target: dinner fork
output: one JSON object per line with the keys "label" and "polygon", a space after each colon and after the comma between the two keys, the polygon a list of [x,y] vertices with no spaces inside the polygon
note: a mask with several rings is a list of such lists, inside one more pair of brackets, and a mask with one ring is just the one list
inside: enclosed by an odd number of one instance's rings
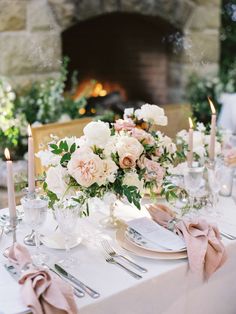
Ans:
{"label": "dinner fork", "polygon": [[230,240],[236,240],[236,237],[232,235],[221,231],[222,232],[220,232],[222,236]]}
{"label": "dinner fork", "polygon": [[105,259],[107,263],[108,261],[108,263],[116,265],[123,269],[133,277],[136,279],[141,279],[142,277],[142,276],[134,272],[122,264],[116,261],[116,260],[106,253],[105,254]]}
{"label": "dinner fork", "polygon": [[101,242],[102,246],[107,253],[112,257],[122,258],[122,259],[126,261],[136,269],[143,273],[146,273],[147,271],[147,269],[137,264],[131,260],[127,257],[123,255],[117,253],[107,240],[102,240]]}

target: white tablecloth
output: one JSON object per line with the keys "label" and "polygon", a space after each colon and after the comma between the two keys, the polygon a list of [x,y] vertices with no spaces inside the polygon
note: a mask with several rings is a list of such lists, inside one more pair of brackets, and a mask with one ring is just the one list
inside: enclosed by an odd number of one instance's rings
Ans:
{"label": "white tablecloth", "polygon": [[[86,220],[86,226],[85,230],[90,237],[88,243],[82,243],[71,252],[78,258],[78,266],[70,271],[76,276],[99,292],[102,296],[95,301],[88,296],[76,300],[80,314],[152,314],[158,313],[173,314],[236,314],[236,241],[223,240],[227,247],[229,258],[225,265],[211,277],[209,281],[205,283],[198,277],[188,272],[188,264],[187,260],[166,261],[162,260],[154,260],[133,256],[135,261],[148,269],[148,273],[144,274],[142,280],[136,280],[117,267],[106,263],[101,248],[96,245],[96,241],[103,233],[114,239],[114,232],[97,228],[97,220],[100,214],[96,213]],[[19,295],[19,287],[1,265],[0,267],[0,313],[8,314],[19,313],[25,310]],[[220,198],[220,205],[225,219],[233,224],[236,231],[236,206],[232,198]],[[125,219],[146,215],[146,212],[124,206],[117,213]],[[63,253],[62,251],[43,248],[50,256],[50,264],[58,260]],[[0,241],[1,252],[12,242],[9,235]],[[27,230],[23,224],[18,231],[18,239],[21,241]],[[47,222],[45,229],[54,228],[51,223]],[[0,254],[0,263],[4,264],[4,257]]]}

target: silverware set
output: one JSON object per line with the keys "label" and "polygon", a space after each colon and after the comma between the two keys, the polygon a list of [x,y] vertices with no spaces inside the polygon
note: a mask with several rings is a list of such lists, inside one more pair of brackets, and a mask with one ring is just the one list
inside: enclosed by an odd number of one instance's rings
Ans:
{"label": "silverware set", "polygon": [[101,243],[101,245],[105,252],[105,259],[107,263],[113,264],[121,268],[131,275],[133,277],[136,279],[140,279],[143,277],[142,276],[136,273],[118,261],[116,260],[118,259],[126,261],[128,264],[137,270],[142,273],[146,273],[147,271],[147,269],[139,265],[126,256],[117,253],[107,240],[102,240]]}

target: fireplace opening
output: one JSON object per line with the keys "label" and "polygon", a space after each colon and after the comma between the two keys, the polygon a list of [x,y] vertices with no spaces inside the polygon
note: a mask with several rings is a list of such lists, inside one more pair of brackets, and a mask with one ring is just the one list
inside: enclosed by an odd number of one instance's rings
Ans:
{"label": "fireplace opening", "polygon": [[63,54],[70,58],[69,67],[69,79],[74,70],[78,71],[78,87],[76,91],[76,97],[87,93],[94,99],[106,100],[111,93],[113,102],[115,97],[119,103],[118,107],[126,107],[130,104],[135,107],[140,105],[140,102],[144,102],[155,103],[159,105],[165,104],[169,101],[168,88],[168,82],[170,78],[170,64],[173,56],[171,44],[166,39],[179,31],[168,22],[159,17],[144,16],[139,14],[115,13],[110,13],[86,20],[78,23],[63,32],[62,36]]}

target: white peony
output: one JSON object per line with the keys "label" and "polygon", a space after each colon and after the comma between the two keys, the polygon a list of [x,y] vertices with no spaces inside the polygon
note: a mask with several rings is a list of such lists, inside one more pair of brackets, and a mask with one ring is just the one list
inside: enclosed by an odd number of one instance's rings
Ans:
{"label": "white peony", "polygon": [[86,125],[84,129],[84,134],[88,144],[91,145],[101,146],[104,147],[107,143],[109,140],[111,133],[109,126],[109,124],[101,121],[93,121]]}
{"label": "white peony", "polygon": [[141,109],[137,109],[135,112],[135,116],[140,120],[144,120],[144,121],[152,123],[157,125],[161,125],[163,126],[167,125],[168,121],[166,115],[165,117],[164,109],[156,105],[155,105],[146,104],[142,106]]}
{"label": "white peony", "polygon": [[103,172],[101,173],[101,177],[99,178],[98,183],[100,185],[104,185],[109,182],[113,183],[115,181],[118,168],[114,161],[111,159],[106,159],[108,160],[103,160]]}
{"label": "white peony", "polygon": [[48,189],[57,195],[58,198],[60,198],[65,194],[68,187],[67,182],[68,178],[68,174],[67,170],[60,165],[55,166],[57,167],[51,167],[47,170],[46,174],[46,178],[45,181],[47,184]]}
{"label": "white peony", "polygon": [[133,172],[127,172],[124,177],[123,181],[123,185],[132,186],[133,186],[137,187],[139,192],[142,193],[144,190],[144,183],[143,179],[141,180],[139,180],[139,177],[137,173],[132,171]]}
{"label": "white peony", "polygon": [[46,167],[51,166],[55,166],[59,164],[60,162],[61,156],[59,155],[54,154],[49,150],[42,150],[37,153],[34,155],[40,159],[42,166]]}
{"label": "white peony", "polygon": [[122,136],[118,138],[118,141],[116,145],[116,148],[119,156],[121,157],[127,154],[133,155],[134,159],[137,160],[143,152],[144,149],[142,144],[135,138],[127,136]]}

